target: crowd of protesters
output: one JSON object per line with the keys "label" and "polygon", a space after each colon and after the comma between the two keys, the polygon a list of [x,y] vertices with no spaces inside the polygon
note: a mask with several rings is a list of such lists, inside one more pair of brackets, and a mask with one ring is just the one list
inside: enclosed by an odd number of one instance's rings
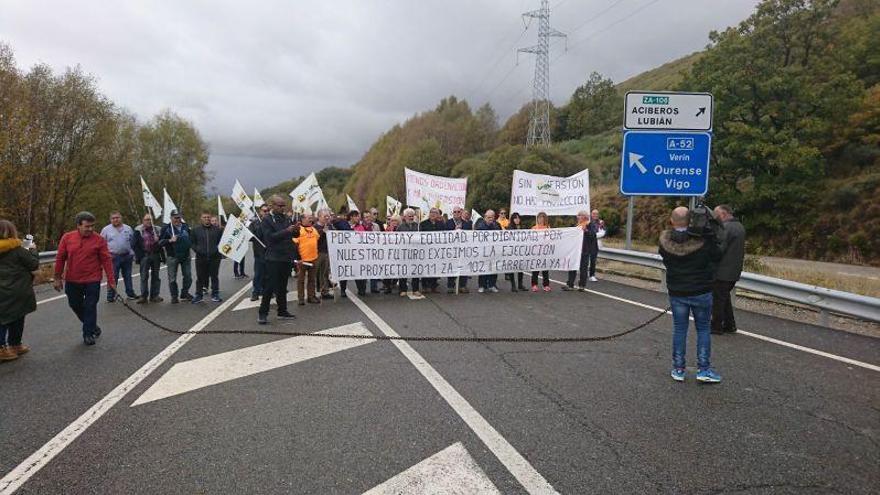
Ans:
{"label": "crowd of protesters", "polygon": [[[93,346],[102,333],[96,319],[102,279],[107,278],[106,302],[111,303],[122,300],[116,285],[121,274],[127,299],[141,304],[162,303],[160,265],[166,264],[170,303],[203,303],[207,294],[214,303],[222,302],[219,273],[222,257],[218,249],[224,228],[218,218],[205,211],[192,229],[177,211],[170,212],[171,221],[159,228],[148,213],[135,228],[126,225],[120,212],[114,211],[100,233],[95,233],[95,216],[85,211],[74,218],[75,229],[61,236],[54,265],[54,288],[65,293],[69,306],[81,323],[83,343]],[[295,319],[286,304],[290,276],[296,277],[298,305],[320,304],[338,289],[345,299],[348,281],[332,282],[326,231],[337,230],[361,232],[396,232],[466,230],[513,230],[527,228],[520,213],[488,210],[474,222],[469,212],[456,206],[449,216],[432,207],[425,220],[418,222],[415,209],[408,208],[382,222],[375,207],[363,212],[349,211],[338,214],[324,208],[315,213],[292,214],[286,198],[275,194],[256,211],[248,227],[253,236],[253,275],[251,301],[259,301],[258,324],[267,324],[273,298],[278,319]],[[667,266],[667,281],[674,320],[672,379],[682,381],[685,373],[684,349],[689,317],[692,313],[697,331],[698,381],[718,382],[721,377],[709,367],[709,334],[737,331],[729,295],[742,270],[745,233],[729,207],[722,205],[715,209],[715,216],[727,226],[721,242],[697,240],[686,234],[688,208],[676,208],[671,219],[672,228],[661,235],[660,252]],[[29,350],[22,342],[25,316],[36,310],[32,273],[40,266],[35,246],[23,244],[13,223],[0,221],[0,361],[14,360]],[[579,269],[570,271],[563,291],[586,290],[587,282],[596,282],[596,260],[606,227],[597,210],[578,212],[576,226],[583,231],[582,252]],[[440,279],[435,277],[356,280],[357,294],[397,294],[417,299],[440,291]],[[549,272],[531,272],[531,292],[551,292]],[[470,276],[447,277],[446,293],[467,294]],[[498,274],[478,275],[478,293],[498,293]],[[512,292],[527,291],[522,272],[504,274]],[[551,228],[547,213],[538,213],[531,229]],[[234,278],[246,278],[245,261],[234,263]],[[140,294],[135,291],[132,272],[135,265],[139,266]],[[192,266],[194,260],[197,278],[193,287]]]}

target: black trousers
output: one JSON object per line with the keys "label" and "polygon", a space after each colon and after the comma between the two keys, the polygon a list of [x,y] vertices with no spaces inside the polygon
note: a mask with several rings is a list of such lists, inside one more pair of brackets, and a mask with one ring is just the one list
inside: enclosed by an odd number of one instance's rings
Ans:
{"label": "black trousers", "polygon": [[259,313],[262,315],[268,315],[272,298],[274,296],[276,300],[278,314],[283,314],[288,312],[287,305],[287,287],[292,269],[292,263],[284,261],[266,261],[263,293]]}
{"label": "black trousers", "polygon": [[730,332],[735,332],[736,326],[731,298],[731,292],[734,288],[736,282],[724,281],[717,280],[713,282],[713,300],[711,324],[711,329],[713,333]]}
{"label": "black trousers", "polygon": [[[412,291],[419,291],[420,287],[420,278],[412,278],[411,281]],[[408,282],[407,284],[408,279],[404,278],[399,279],[399,283],[400,291],[408,291]]]}
{"label": "black trousers", "polygon": [[588,276],[592,277],[595,276],[598,250],[589,250],[582,253],[578,272],[574,270],[569,271],[567,285],[570,287],[574,287],[576,276],[579,271],[580,275],[578,278],[578,286],[582,287],[586,286],[587,278]]}
{"label": "black trousers", "polygon": [[202,295],[204,290],[208,288],[210,282],[211,295],[219,295],[219,270],[221,259],[219,256],[207,257],[196,256],[196,272],[197,274],[196,295]]}
{"label": "black trousers", "polygon": [[[542,283],[545,288],[550,285],[549,275],[549,271],[542,271],[540,272],[542,279]],[[539,272],[534,270],[531,274],[531,284],[535,287],[538,283],[539,277]]]}
{"label": "black trousers", "polygon": [[25,318],[23,315],[20,319],[10,322],[7,324],[0,324],[0,346],[6,346],[4,345],[14,346],[21,345],[24,327]]}

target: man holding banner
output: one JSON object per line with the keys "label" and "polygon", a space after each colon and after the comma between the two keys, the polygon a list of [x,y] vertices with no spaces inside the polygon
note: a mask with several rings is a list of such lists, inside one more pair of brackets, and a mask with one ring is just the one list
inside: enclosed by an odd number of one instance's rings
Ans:
{"label": "man holding banner", "polygon": [[[448,220],[446,226],[447,230],[473,230],[473,226],[471,222],[463,218],[464,211],[462,207],[456,206],[453,209],[452,218]],[[469,293],[467,286],[469,279],[467,276],[461,276],[457,277],[447,277],[447,293],[454,293],[456,288],[456,279],[458,282],[458,291],[465,294]]]}

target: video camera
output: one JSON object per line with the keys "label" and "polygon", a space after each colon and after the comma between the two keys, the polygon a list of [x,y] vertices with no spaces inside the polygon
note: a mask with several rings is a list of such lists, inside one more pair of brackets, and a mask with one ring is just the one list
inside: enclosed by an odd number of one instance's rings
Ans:
{"label": "video camera", "polygon": [[690,212],[690,220],[687,231],[690,236],[697,237],[701,237],[706,238],[711,237],[718,238],[721,229],[723,228],[720,222],[716,219],[713,211],[700,200]]}

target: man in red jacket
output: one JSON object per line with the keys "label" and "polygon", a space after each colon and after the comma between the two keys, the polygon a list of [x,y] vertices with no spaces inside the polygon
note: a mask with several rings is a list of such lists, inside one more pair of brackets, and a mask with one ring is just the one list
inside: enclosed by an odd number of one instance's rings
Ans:
{"label": "man in red jacket", "polygon": [[94,233],[95,216],[88,212],[80,212],[75,216],[76,230],[65,233],[60,240],[56,257],[54,287],[56,291],[60,291],[63,283],[69,305],[82,323],[83,338],[85,345],[94,345],[96,338],[100,336],[102,330],[97,325],[97,306],[103,274],[107,275],[109,289],[116,290],[111,258],[106,240],[101,236]]}

